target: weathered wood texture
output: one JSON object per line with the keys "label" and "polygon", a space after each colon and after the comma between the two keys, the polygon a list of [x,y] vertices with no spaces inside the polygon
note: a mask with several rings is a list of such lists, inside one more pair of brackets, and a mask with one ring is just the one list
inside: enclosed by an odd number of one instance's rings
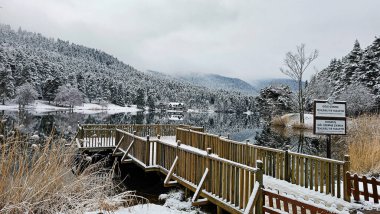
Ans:
{"label": "weathered wood texture", "polygon": [[263,212],[266,213],[280,214],[285,212],[288,213],[296,214],[300,213],[321,214],[327,214],[334,213],[324,209],[314,206],[309,203],[305,203],[301,201],[282,195],[280,195],[271,191],[263,189],[263,194],[265,198],[265,203],[263,208]]}
{"label": "weathered wood texture", "polygon": [[[99,149],[104,147],[97,147],[97,143],[101,142],[107,145],[107,139],[113,139],[113,154],[122,153],[122,160],[132,161],[147,171],[159,171],[167,175],[166,184],[180,184],[197,193],[194,204],[200,204],[210,201],[230,213],[263,213],[263,174],[265,174],[297,184],[318,191],[318,186],[320,191],[340,197],[340,185],[335,186],[334,178],[340,184],[340,175],[345,175],[341,170],[348,171],[349,167],[349,160],[344,162],[311,156],[253,145],[248,142],[243,143],[233,141],[214,135],[203,133],[203,128],[186,126],[179,128],[163,125],[150,125],[146,127],[122,125],[110,127],[110,125],[97,125],[93,128],[89,125],[80,126],[77,136],[82,138],[77,141],[87,142],[88,148],[92,146]],[[151,140],[149,134],[158,134],[163,135],[177,134],[177,144],[165,142],[159,139]],[[267,212],[277,213],[268,208]],[[196,200],[198,196],[205,198]]]}
{"label": "weathered wood texture", "polygon": [[256,166],[256,161],[259,160],[263,161],[263,166],[264,174],[302,186],[306,188],[335,196],[339,198],[343,198],[343,191],[341,187],[341,182],[344,182],[344,173],[349,170],[349,162],[335,160],[292,152],[255,145],[248,142],[239,142],[231,140],[215,135],[182,128],[177,128],[176,139],[187,145],[204,150],[211,147],[213,153],[220,157],[244,164],[250,166]]}
{"label": "weathered wood texture", "polygon": [[380,181],[373,177],[372,178],[368,178],[365,176],[359,176],[356,174],[352,175],[348,172],[346,173],[347,185],[347,193],[350,197],[352,195],[355,201],[359,201],[363,199],[366,201],[371,201],[378,204],[379,203],[380,195]]}

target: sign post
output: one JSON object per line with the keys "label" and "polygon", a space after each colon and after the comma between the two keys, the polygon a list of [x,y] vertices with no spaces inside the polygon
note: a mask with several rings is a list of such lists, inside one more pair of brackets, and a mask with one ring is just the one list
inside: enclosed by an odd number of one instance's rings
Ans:
{"label": "sign post", "polygon": [[319,135],[327,135],[327,155],[326,153],[327,158],[331,158],[331,135],[345,135],[347,130],[346,129],[346,101],[335,101],[330,99],[328,100],[314,100],[314,109],[313,130],[314,134]]}

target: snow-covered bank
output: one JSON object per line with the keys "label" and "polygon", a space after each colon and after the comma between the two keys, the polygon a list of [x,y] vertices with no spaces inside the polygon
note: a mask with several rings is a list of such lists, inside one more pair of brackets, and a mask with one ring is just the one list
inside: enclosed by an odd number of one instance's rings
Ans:
{"label": "snow-covered bank", "polygon": [[[94,114],[103,112],[109,114],[125,113],[126,112],[135,113],[143,110],[139,109],[134,105],[127,107],[120,106],[113,104],[108,104],[110,103],[99,105],[101,104],[89,103],[85,103],[80,106],[74,106],[73,112],[85,114]],[[36,100],[32,104],[25,106],[25,109],[34,113],[38,114],[55,111],[68,111],[72,109],[66,107],[61,107],[50,104],[46,101]],[[19,104],[8,104],[6,105],[0,105],[0,110],[15,111],[19,111]]]}
{"label": "snow-covered bank", "polygon": [[[286,127],[294,127],[299,126],[299,116],[301,116],[297,113],[290,113],[284,115],[279,118],[278,118],[274,120],[281,120],[282,125],[283,125]],[[311,114],[304,114],[304,128],[309,129],[313,129],[313,115]],[[272,122],[274,122],[273,120]]]}
{"label": "snow-covered bank", "polygon": [[[152,204],[151,203],[147,204],[140,204],[126,208],[121,208],[111,213],[120,214],[157,214],[155,213],[164,214],[205,214],[199,208],[191,205],[191,198],[185,198],[183,190],[179,189],[175,189],[177,190],[172,190],[166,194],[161,194],[158,199],[166,202],[162,205]],[[98,211],[86,212],[86,214],[108,213],[97,210]]]}

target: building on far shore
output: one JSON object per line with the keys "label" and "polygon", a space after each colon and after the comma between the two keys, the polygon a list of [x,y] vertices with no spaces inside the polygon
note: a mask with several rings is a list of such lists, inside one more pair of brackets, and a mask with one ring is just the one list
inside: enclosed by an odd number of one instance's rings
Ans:
{"label": "building on far shore", "polygon": [[176,102],[170,102],[169,104],[168,102],[167,109],[167,110],[172,111],[186,111],[186,107],[185,107],[184,103]]}

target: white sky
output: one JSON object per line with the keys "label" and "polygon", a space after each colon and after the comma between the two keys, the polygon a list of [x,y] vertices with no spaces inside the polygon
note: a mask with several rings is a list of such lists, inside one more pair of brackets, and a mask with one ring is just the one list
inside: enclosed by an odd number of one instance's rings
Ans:
{"label": "white sky", "polygon": [[[9,24],[16,30],[20,25],[25,30],[38,32],[48,37],[59,38],[90,47],[100,49],[143,71],[148,69],[167,73],[194,72],[213,73],[250,80],[277,77],[286,77],[278,70],[282,66],[285,52],[295,50],[295,46],[305,42],[307,50],[318,49],[321,55],[314,64],[318,70],[325,68],[333,57],[340,58],[351,50],[356,38],[364,48],[372,42],[376,36],[380,36],[380,0],[232,0],[228,1],[218,0],[69,0],[0,0],[0,23]],[[316,71],[312,68],[307,73],[307,78]]]}

